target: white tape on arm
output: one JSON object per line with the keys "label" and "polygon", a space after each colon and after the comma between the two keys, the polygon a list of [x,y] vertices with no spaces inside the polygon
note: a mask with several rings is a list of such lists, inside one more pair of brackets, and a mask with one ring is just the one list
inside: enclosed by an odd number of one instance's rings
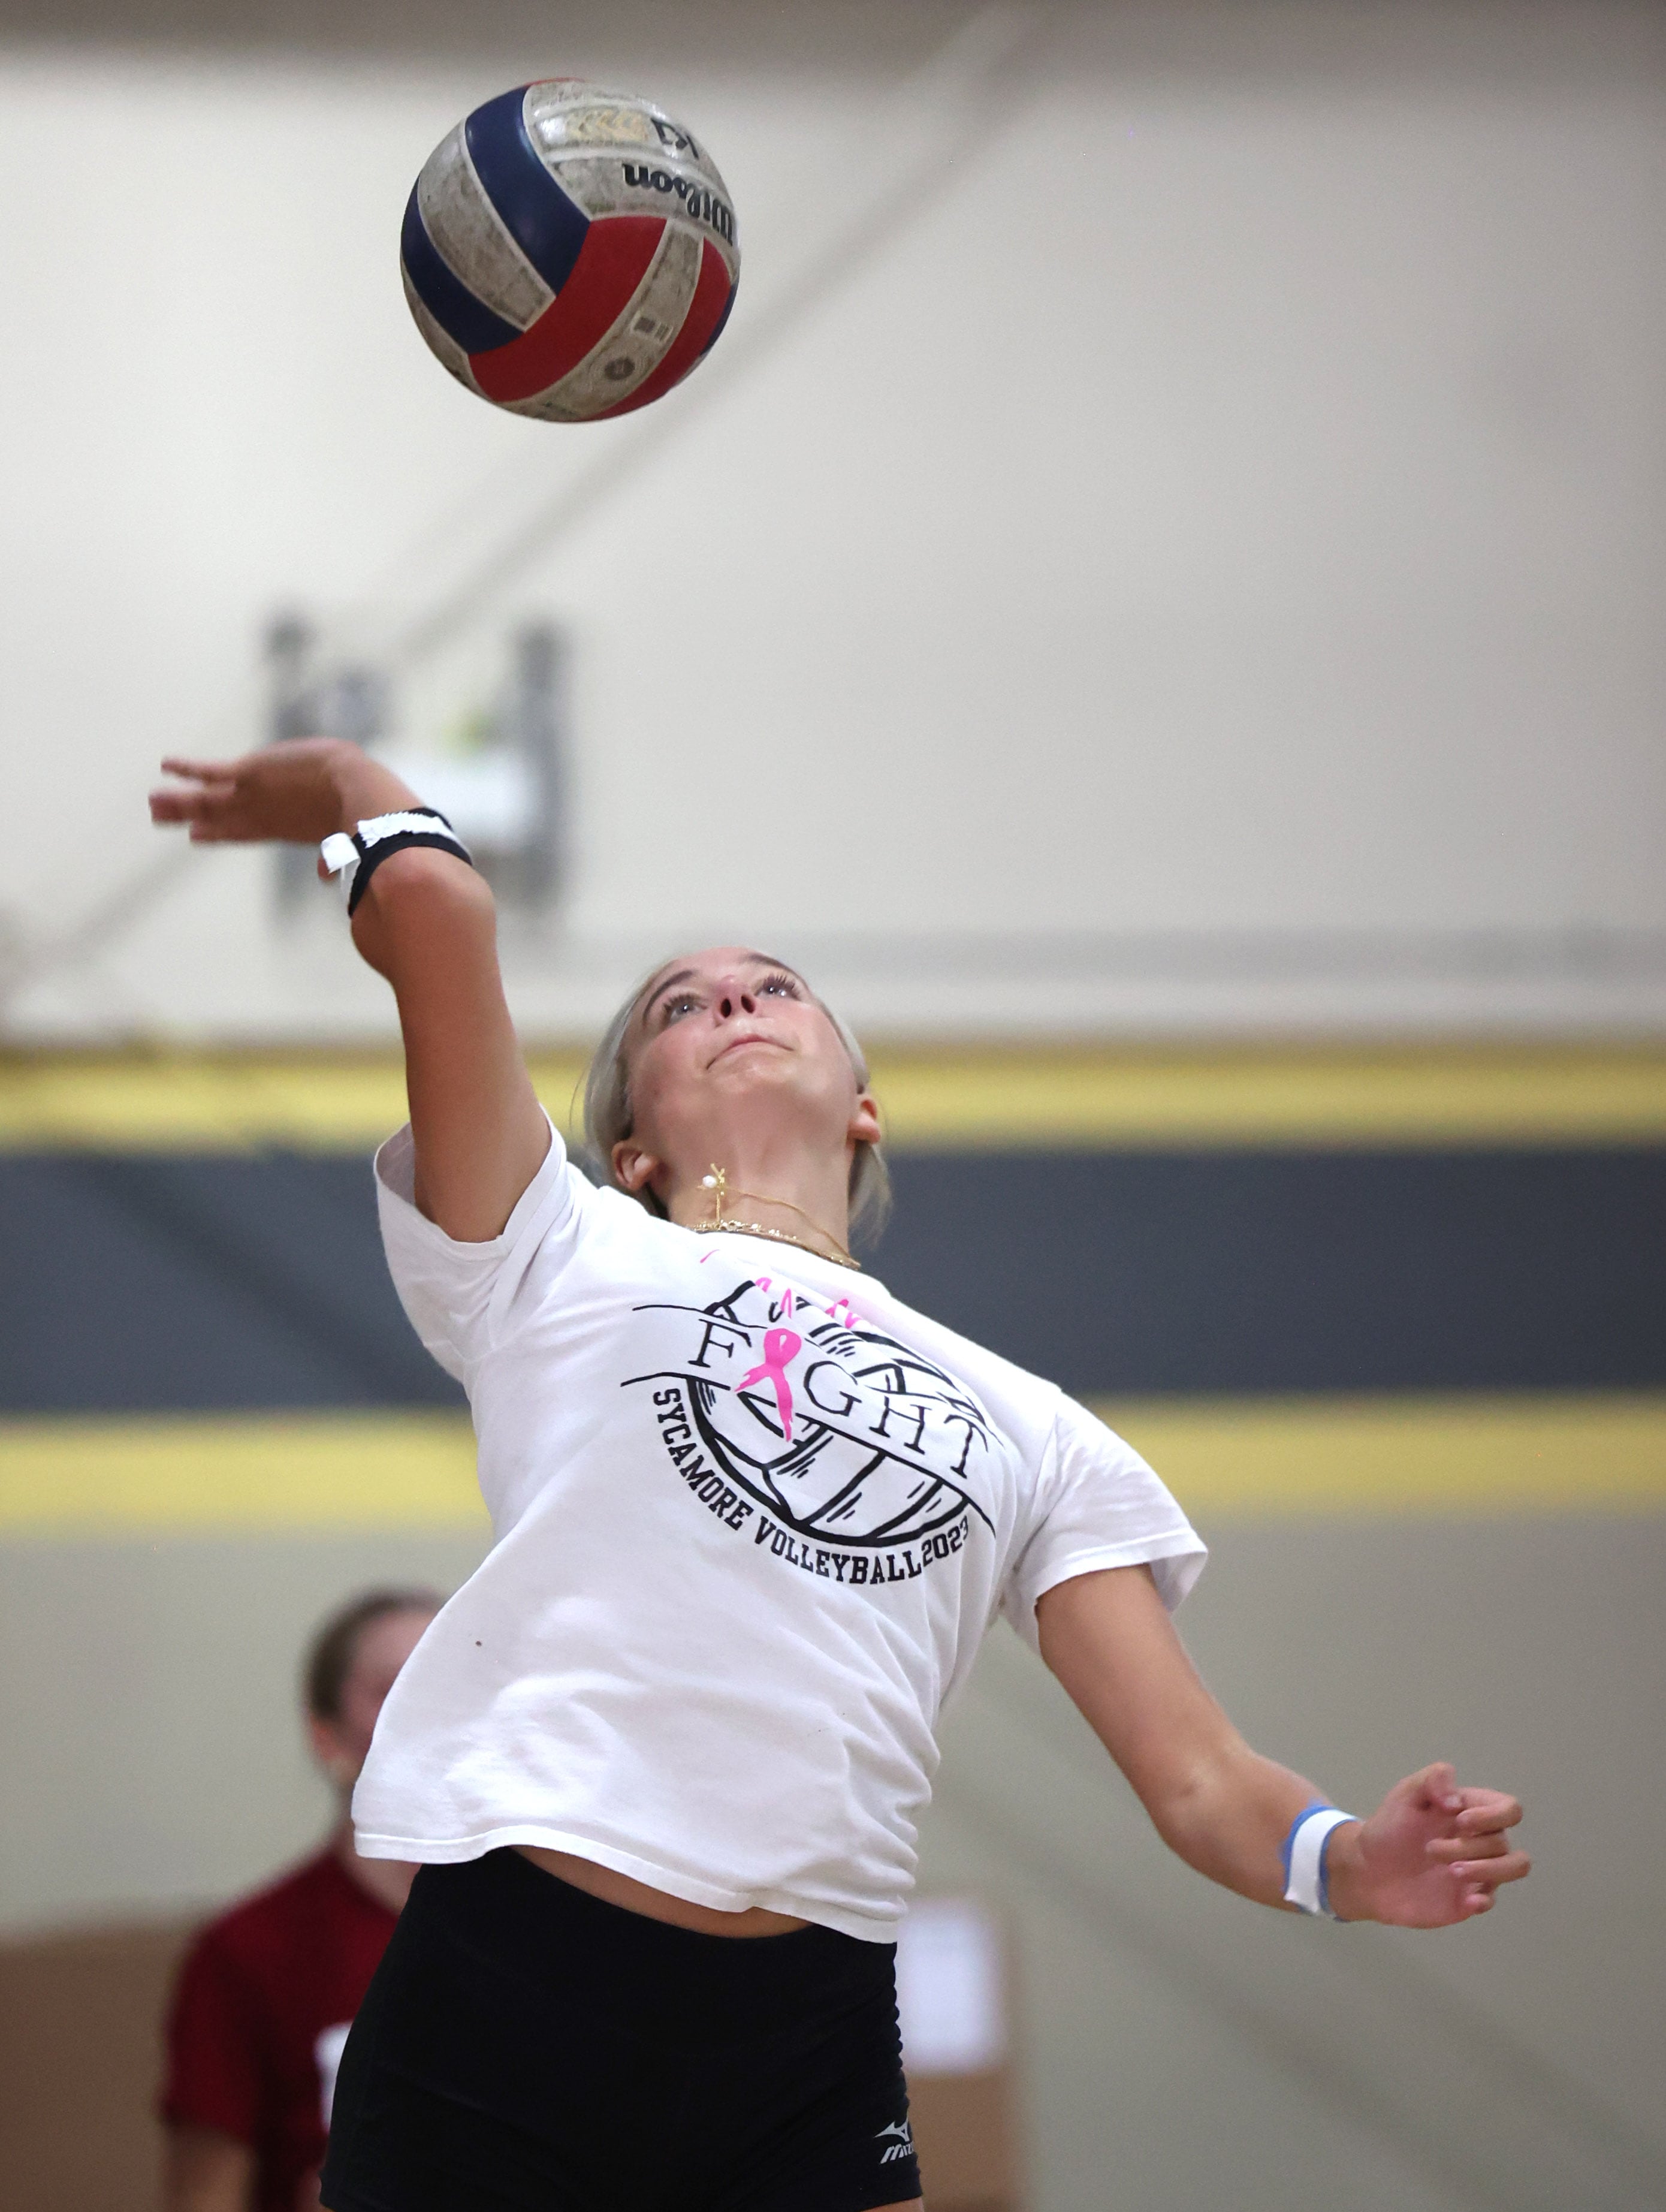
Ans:
{"label": "white tape on arm", "polygon": [[324,866],[331,875],[338,877],[344,903],[350,896],[360,856],[360,848],[352,836],[345,832],[336,832],[326,837],[321,843],[320,853]]}
{"label": "white tape on arm", "polygon": [[420,811],[396,811],[360,821],[356,826],[359,837],[365,846],[369,847],[392,836],[406,834],[433,834],[439,829],[455,837],[445,818],[431,809]]}
{"label": "white tape on arm", "polygon": [[1336,1918],[1330,1905],[1324,1876],[1325,1848],[1335,1828],[1354,1820],[1358,1817],[1330,1806],[1312,1806],[1298,1816],[1285,1844],[1287,1881],[1285,1900],[1307,1914]]}
{"label": "white tape on arm", "polygon": [[394,852],[412,844],[442,848],[473,866],[469,848],[456,835],[448,821],[433,809],[397,811],[359,821],[354,832],[334,832],[321,842],[320,854],[328,872],[339,878],[349,915],[354,912],[361,880],[366,884],[380,860],[387,856],[377,848],[388,844]]}

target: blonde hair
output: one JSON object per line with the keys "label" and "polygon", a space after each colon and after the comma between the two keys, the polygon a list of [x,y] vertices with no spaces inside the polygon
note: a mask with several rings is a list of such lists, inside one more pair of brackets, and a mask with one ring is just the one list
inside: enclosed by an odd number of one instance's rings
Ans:
{"label": "blonde hair", "polygon": [[[617,1188],[613,1166],[614,1146],[633,1133],[627,1049],[631,1029],[646,992],[666,966],[663,961],[642,978],[611,1019],[592,1057],[585,1083],[584,1124],[587,1149],[604,1183]],[[889,1172],[878,1143],[858,1143],[851,1164],[848,1186],[850,1241],[876,1239],[893,1206]],[[849,1059],[859,1091],[868,1090],[870,1079],[865,1056],[855,1036],[839,1017],[812,992],[810,998],[832,1024]],[[628,1194],[652,1212],[663,1216],[665,1209],[646,1188]]]}

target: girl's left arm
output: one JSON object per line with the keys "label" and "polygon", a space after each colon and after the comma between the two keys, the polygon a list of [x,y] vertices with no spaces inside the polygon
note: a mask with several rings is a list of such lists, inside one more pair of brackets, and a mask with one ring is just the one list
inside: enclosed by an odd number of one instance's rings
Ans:
{"label": "girl's left arm", "polygon": [[[1298,1815],[1324,1796],[1312,1783],[1249,1747],[1202,1681],[1180,1642],[1147,1566],[1095,1571],[1058,1584],[1042,1595],[1036,1611],[1042,1655],[1124,1773],[1166,1843],[1197,1871],[1256,1901],[1282,1907],[1286,1881],[1281,1849]],[[1330,1903],[1339,1918],[1428,1928],[1456,1924],[1490,1910],[1499,1886],[1526,1875],[1530,1862],[1507,1835],[1522,1816],[1519,1803],[1499,1790],[1458,1785],[1451,1766],[1439,1762],[1396,1784],[1372,1815],[1335,1829],[1325,1860]]]}

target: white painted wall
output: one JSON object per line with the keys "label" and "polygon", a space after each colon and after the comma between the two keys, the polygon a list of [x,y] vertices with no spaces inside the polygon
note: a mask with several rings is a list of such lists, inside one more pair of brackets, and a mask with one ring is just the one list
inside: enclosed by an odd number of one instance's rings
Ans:
{"label": "white painted wall", "polygon": [[[1506,14],[1448,69],[1437,15],[1378,10],[1373,39],[1250,70],[1196,34],[1118,46],[1108,15],[1057,27],[974,130],[937,77],[924,84],[621,65],[704,129],[736,195],[747,268],[732,327],[700,379],[642,418],[573,430],[498,416],[450,383],[410,329],[396,276],[397,223],[411,174],[456,115],[499,86],[504,69],[21,56],[0,58],[0,281],[16,341],[0,359],[0,702],[8,738],[14,1034],[356,1035],[387,1026],[377,986],[356,972],[326,899],[299,930],[274,930],[264,856],[196,857],[93,953],[35,972],[39,950],[151,860],[140,798],[161,751],[255,738],[261,624],[281,605],[360,612],[372,630],[439,600],[474,555],[609,457],[653,447],[409,695],[420,720],[513,615],[552,612],[573,635],[579,870],[560,927],[510,933],[518,1006],[543,1031],[591,1026],[635,969],[675,940],[741,935],[803,957],[860,1022],[899,1030],[1206,1026],[1645,1026],[1666,1024],[1666,73],[1657,17],[1589,8],[1573,47],[1517,43]],[[774,348],[755,351],[798,275],[888,182],[954,143],[948,185]]]}

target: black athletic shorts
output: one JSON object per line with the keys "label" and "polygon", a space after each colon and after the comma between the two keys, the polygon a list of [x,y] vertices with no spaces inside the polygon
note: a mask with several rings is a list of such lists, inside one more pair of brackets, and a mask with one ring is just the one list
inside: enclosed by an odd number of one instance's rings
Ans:
{"label": "black athletic shorts", "polygon": [[337,2079],[321,2198],[330,2212],[866,2212],[918,2197],[921,2187],[909,2130],[894,1993],[894,1948],[857,1940],[816,1924],[773,1937],[739,1938],[691,1933],[592,1898],[507,1849],[464,1864],[423,1866],[349,2036]]}

